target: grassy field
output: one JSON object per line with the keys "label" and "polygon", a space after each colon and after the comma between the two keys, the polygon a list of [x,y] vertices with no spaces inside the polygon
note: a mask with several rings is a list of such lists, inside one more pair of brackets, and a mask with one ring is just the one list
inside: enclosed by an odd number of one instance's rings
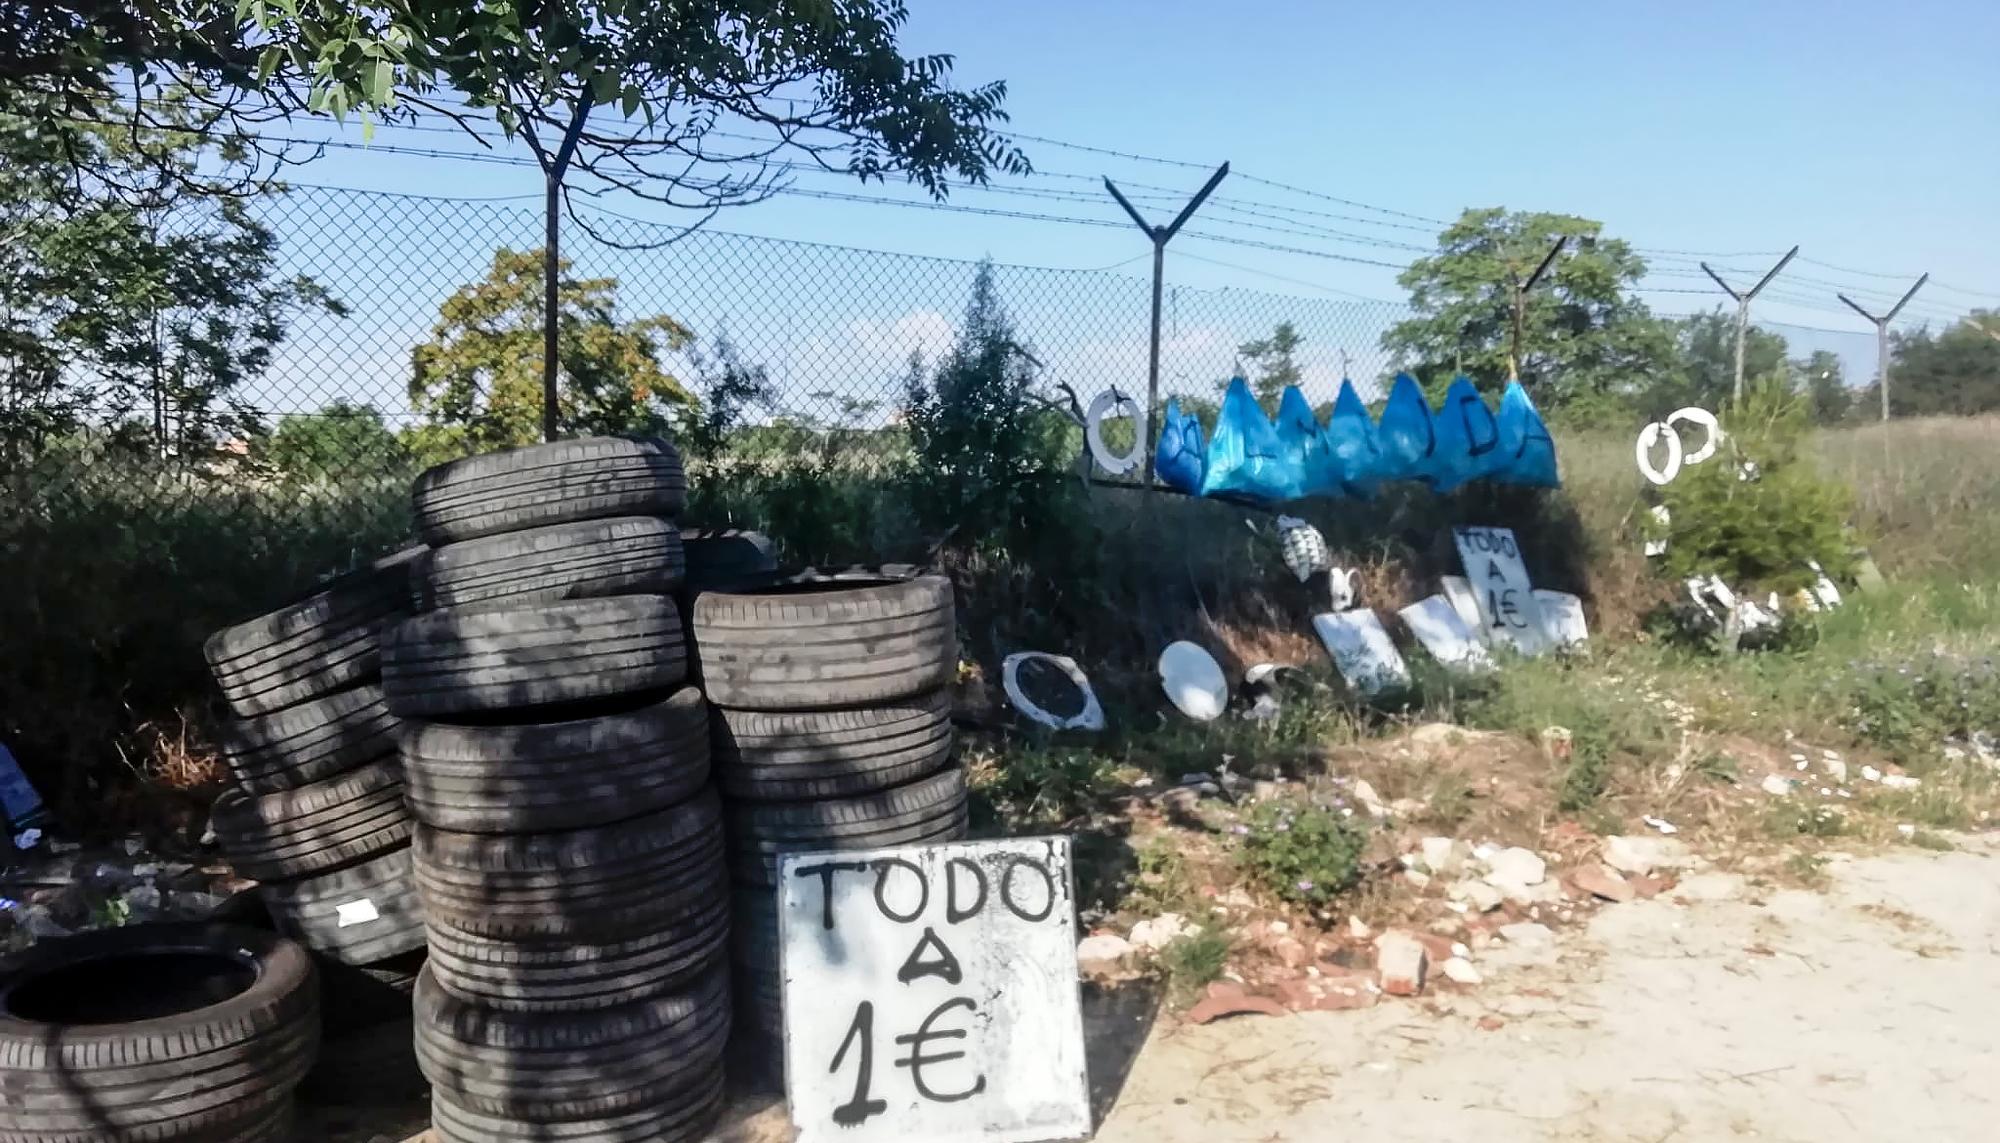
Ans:
{"label": "grassy field", "polygon": [[[10,654],[0,666],[0,735],[71,822],[114,829],[143,814],[145,796],[200,785],[215,774],[208,748],[215,713],[198,649],[207,632],[275,605],[320,577],[405,543],[408,507],[402,481],[389,477],[337,487],[247,489],[224,480],[86,469],[53,486],[16,487],[0,526],[0,623]],[[1837,723],[1838,700],[1809,678],[1884,649],[1974,644],[1993,635],[1995,568],[2000,557],[2000,477],[1990,462],[2000,418],[1903,422],[1823,433],[1815,442],[1827,471],[1854,486],[1858,527],[1895,587],[1892,597],[1842,612],[1823,627],[1818,648],[1715,664],[1643,641],[1642,619],[1671,593],[1647,568],[1636,532],[1645,494],[1626,439],[1564,436],[1560,445],[1566,488],[1556,495],[1480,487],[1441,497],[1419,489],[1388,489],[1375,503],[1311,503],[1299,509],[1363,575],[1363,600],[1388,611],[1430,591],[1455,560],[1445,535],[1453,522],[1508,524],[1520,534],[1536,583],[1585,595],[1599,649],[1594,670],[1640,670],[1683,678],[1720,726],[1764,727],[1778,708],[1821,724]],[[1321,605],[1282,570],[1270,516],[1209,502],[1096,489],[1019,552],[953,557],[967,657],[991,670],[1005,652],[1030,646],[1066,652],[1086,664],[1129,731],[1159,728],[1150,662],[1165,641],[1195,637],[1239,662],[1322,660],[1306,622]],[[913,533],[894,481],[801,472],[698,488],[702,522],[767,528],[795,561],[927,560],[931,539]],[[1545,677],[1550,699],[1578,690],[1556,665],[1532,664],[1514,673],[1513,708],[1461,704],[1447,712],[1468,719],[1535,721],[1528,690]],[[1287,731],[1303,743],[1375,732],[1331,707]],[[1219,747],[1177,728],[1144,750],[1192,762]],[[1126,761],[1116,735],[1108,758],[1078,758],[1056,784]]]}

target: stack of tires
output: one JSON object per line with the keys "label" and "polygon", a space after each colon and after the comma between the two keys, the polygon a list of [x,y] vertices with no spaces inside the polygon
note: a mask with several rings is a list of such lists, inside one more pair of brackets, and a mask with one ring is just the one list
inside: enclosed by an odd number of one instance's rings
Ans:
{"label": "stack of tires", "polygon": [[204,645],[206,659],[233,716],[222,726],[222,749],[234,786],[216,801],[211,822],[237,873],[260,883],[259,893],[278,928],[318,953],[327,1000],[326,1039],[311,1090],[370,1098],[397,1094],[420,1082],[410,1048],[409,988],[426,939],[411,877],[411,820],[405,807],[395,719],[379,687],[380,633],[409,614],[410,570],[421,550],[410,548],[335,579],[276,611],[217,632]]}
{"label": "stack of tires", "polygon": [[94,932],[39,944],[0,964],[0,1141],[7,1143],[79,1143],[114,1140],[153,1143],[289,1143],[299,1137],[292,1126],[293,1094],[311,1065],[319,1037],[319,1001],[311,958],[299,944],[259,930],[223,925],[147,925]]}
{"label": "stack of tires", "polygon": [[752,1076],[767,1083],[778,1076],[783,1036],[775,889],[779,856],[789,851],[850,850],[932,843],[962,838],[967,823],[964,774],[953,764],[949,693],[957,668],[954,604],[950,581],[938,576],[844,575],[701,593],[693,602],[693,622],[703,685],[713,709],[716,778],[726,801],[739,1027],[738,1058]]}
{"label": "stack of tires", "polygon": [[528,1140],[665,1141],[701,1138],[721,1105],[721,1057],[730,1026],[726,952],[728,916],[719,801],[709,785],[708,709],[687,679],[688,655],[673,592],[684,572],[676,514],[686,498],[679,457],[662,441],[591,438],[454,461],[419,477],[414,496],[419,529],[431,548],[412,571],[418,614],[393,630],[384,647],[384,686],[390,708],[405,721],[401,750],[416,829],[415,878],[429,927],[431,955],[415,986],[417,1056],[432,1086],[434,1134],[443,1143]]}

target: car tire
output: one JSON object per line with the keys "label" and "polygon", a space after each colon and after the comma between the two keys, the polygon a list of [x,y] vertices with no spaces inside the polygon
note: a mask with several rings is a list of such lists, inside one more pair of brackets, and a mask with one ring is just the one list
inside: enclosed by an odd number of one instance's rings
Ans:
{"label": "car tire", "polygon": [[325,583],[302,598],[269,614],[216,631],[204,644],[204,655],[230,709],[241,718],[267,715],[372,678],[378,670],[380,629],[408,613],[409,568],[422,548],[410,548]]}
{"label": "car tire", "polygon": [[690,798],[706,784],[710,770],[708,710],[698,690],[684,687],[669,697],[628,712],[578,720],[522,725],[484,726],[412,721],[404,729],[401,749],[409,808],[419,821],[442,830],[467,833],[539,833],[602,825],[646,814]]}
{"label": "car tire", "polygon": [[378,685],[366,684],[307,701],[265,716],[227,720],[220,736],[224,759],[238,786],[250,795],[276,794],[335,776],[394,755],[398,720],[389,713]]}
{"label": "car tire", "polygon": [[722,1068],[713,1066],[682,1091],[642,1108],[614,1116],[559,1123],[524,1123],[508,1117],[487,1115],[459,1107],[443,1094],[433,1092],[433,1132],[438,1143],[697,1143],[713,1138],[711,1131],[722,1112],[726,1095]]}
{"label": "car tire", "polygon": [[383,649],[383,686],[391,711],[402,717],[436,718],[485,711],[530,709],[672,688],[683,681],[688,669],[680,617],[671,600],[661,596],[630,595],[546,604],[516,609],[435,611],[406,620],[389,633]]}
{"label": "car tire", "polygon": [[942,690],[910,699],[852,710],[771,712],[718,709],[713,714],[715,772],[719,788],[730,798],[758,801],[799,801],[852,797],[902,785],[938,772],[949,763],[953,742],[949,693]]}
{"label": "car tire", "polygon": [[417,611],[505,603],[509,605],[630,594],[668,594],[680,585],[686,569],[680,530],[668,521],[652,517],[611,517],[499,534],[433,548],[417,561],[412,571],[413,603]]}
{"label": "car tire", "polygon": [[408,843],[413,825],[404,803],[400,762],[392,757],[340,776],[275,794],[250,796],[232,788],[217,798],[211,821],[226,854],[239,875],[262,882],[288,882],[340,869]]}
{"label": "car tire", "polygon": [[876,580],[803,578],[741,591],[702,593],[693,602],[693,626],[703,684],[711,703],[730,709],[777,711],[852,708],[892,702],[944,688],[955,680],[958,662],[952,586],[941,575]]}
{"label": "car tire", "polygon": [[412,855],[406,844],[347,868],[294,881],[260,886],[260,891],[277,928],[315,951],[350,965],[367,965],[419,949],[426,945],[423,918],[412,875]]}
{"label": "car tire", "polygon": [[728,810],[729,861],[732,880],[740,886],[776,886],[780,856],[787,852],[825,850],[856,850],[942,842],[963,838],[967,825],[966,788],[962,772],[954,768],[900,787],[852,798],[790,803],[733,803]]}
{"label": "car tire", "polygon": [[426,544],[439,545],[574,521],[633,515],[673,517],[685,506],[686,481],[680,456],[671,444],[655,438],[596,437],[552,442],[461,459],[431,468],[418,476],[412,490],[417,527]]}

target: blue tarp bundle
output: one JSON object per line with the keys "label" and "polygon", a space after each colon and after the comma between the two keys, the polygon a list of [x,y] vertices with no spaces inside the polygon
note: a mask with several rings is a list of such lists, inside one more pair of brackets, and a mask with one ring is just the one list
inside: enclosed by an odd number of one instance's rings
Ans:
{"label": "blue tarp bundle", "polygon": [[1384,481],[1417,479],[1444,493],[1476,480],[1551,488],[1560,486],[1553,441],[1524,389],[1516,382],[1508,384],[1496,416],[1467,378],[1456,378],[1447,392],[1443,408],[1433,412],[1414,378],[1402,373],[1397,377],[1379,422],[1373,420],[1350,382],[1345,381],[1324,425],[1295,385],[1283,390],[1275,424],[1264,412],[1242,377],[1232,379],[1206,444],[1199,420],[1170,400],[1156,451],[1155,471],[1165,485],[1188,494],[1236,496],[1276,503],[1310,497],[1370,497]]}

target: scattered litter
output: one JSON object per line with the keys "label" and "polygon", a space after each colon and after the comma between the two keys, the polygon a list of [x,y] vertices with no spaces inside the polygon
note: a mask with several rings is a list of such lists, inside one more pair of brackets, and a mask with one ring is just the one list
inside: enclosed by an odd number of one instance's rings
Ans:
{"label": "scattered litter", "polygon": [[1808,770],[1810,764],[1803,757],[1799,757],[1794,763],[1795,769],[1802,772]]}
{"label": "scattered litter", "polygon": [[1890,789],[1905,790],[1915,789],[1921,786],[1921,780],[1912,776],[1895,774],[1881,776],[1880,782],[1883,786]]}
{"label": "scattered litter", "polygon": [[1861,771],[1861,777],[1865,780],[1871,782],[1880,782],[1882,778],[1881,772],[1873,766],[1864,765]]}
{"label": "scattered litter", "polygon": [[1391,689],[1409,686],[1410,678],[1406,665],[1379,619],[1370,608],[1356,608],[1339,614],[1320,614],[1312,617],[1312,625],[1344,679],[1361,694],[1372,697]]}
{"label": "scattered litter", "polygon": [[14,836],[14,842],[15,848],[24,850],[32,849],[41,843],[43,831],[38,828],[29,828]]}
{"label": "scattered litter", "polygon": [[[1303,519],[1281,514],[1276,521],[1284,564],[1300,582],[1306,581],[1315,572],[1333,570],[1331,550],[1321,533]],[[1334,587],[1336,593],[1344,588],[1336,575]],[[1352,571],[1346,588],[1351,592]]]}
{"label": "scattered litter", "polygon": [[1906,838],[1914,837],[1916,830],[1915,825],[1907,823],[1901,823],[1896,827],[1899,834]]}
{"label": "scattered litter", "polygon": [[1191,931],[1182,915],[1175,913],[1166,913],[1158,917],[1140,921],[1130,931],[1129,940],[1132,945],[1150,952],[1157,952]]}
{"label": "scattered litter", "polygon": [[1833,796],[1833,792],[1831,788],[1827,787],[1820,787],[1817,792],[1823,797],[1829,797]]}
{"label": "scattered litter", "polygon": [[1227,705],[1228,689],[1222,669],[1213,656],[1199,645],[1186,641],[1177,641],[1165,648],[1159,657],[1158,669],[1167,698],[1186,716],[1201,721],[1210,721],[1222,714]]}
{"label": "scattered litter", "polygon": [[[1098,731],[1105,728],[1104,713],[1087,677],[1072,658],[1036,651],[1012,653],[1003,661],[1003,689],[1010,703],[1032,721],[1057,730],[1076,729]],[[1029,662],[1047,664],[1060,672],[1075,689],[1081,705],[1077,713],[1066,717],[1047,710],[1030,699],[1020,685],[1019,675],[1022,665]]]}
{"label": "scattered litter", "polygon": [[1788,796],[1794,789],[1794,780],[1775,774],[1771,774],[1764,777],[1761,787],[1765,793],[1775,796]]}
{"label": "scattered litter", "polygon": [[1441,970],[1446,977],[1456,983],[1469,986],[1481,984],[1484,978],[1469,961],[1456,955],[1442,962]]}
{"label": "scattered litter", "polygon": [[1792,753],[1789,757],[1792,762],[1802,764],[1807,762],[1807,756],[1801,753]]}
{"label": "scattered litter", "polygon": [[1537,588],[1532,593],[1540,606],[1548,636],[1559,646],[1573,646],[1586,644],[1588,640],[1588,628],[1581,598],[1571,593]]}
{"label": "scattered litter", "polygon": [[1651,816],[1642,816],[1642,822],[1664,835],[1671,835],[1679,832],[1679,827],[1666,820]]}
{"label": "scattered litter", "polygon": [[[1659,538],[1644,541],[1643,554],[1649,557],[1661,556],[1667,553],[1668,542],[1664,535]],[[1671,526],[1671,513],[1664,504],[1653,506],[1650,510],[1651,517],[1658,522],[1662,533]]]}

